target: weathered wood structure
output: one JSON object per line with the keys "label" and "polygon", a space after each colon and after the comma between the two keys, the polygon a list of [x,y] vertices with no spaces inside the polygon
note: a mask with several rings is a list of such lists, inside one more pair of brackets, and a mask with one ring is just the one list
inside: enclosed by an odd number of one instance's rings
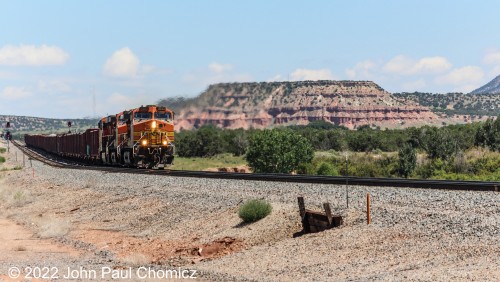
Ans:
{"label": "weathered wood structure", "polygon": [[301,218],[303,229],[302,233],[311,233],[320,232],[332,228],[337,227],[343,224],[342,216],[338,215],[332,215],[331,209],[329,203],[324,203],[323,206],[325,212],[323,213],[306,209],[303,197],[298,197],[299,210]]}

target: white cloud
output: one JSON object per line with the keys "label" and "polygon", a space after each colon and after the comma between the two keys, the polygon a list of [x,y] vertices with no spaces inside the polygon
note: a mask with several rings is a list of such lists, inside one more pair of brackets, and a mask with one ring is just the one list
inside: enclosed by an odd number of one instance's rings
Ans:
{"label": "white cloud", "polygon": [[500,65],[500,52],[491,52],[487,54],[486,54],[484,58],[483,57],[483,62],[486,64]]}
{"label": "white cloud", "polygon": [[437,74],[445,72],[450,69],[452,65],[446,58],[438,56],[432,57],[425,57],[418,60],[414,60],[403,55],[398,55],[392,59],[383,66],[383,71],[390,73],[406,75],[423,74]]}
{"label": "white cloud", "polygon": [[449,73],[445,75],[439,77],[435,80],[439,84],[448,84],[457,85],[471,83],[481,83],[484,78],[484,74],[483,70],[479,67],[475,66],[467,66],[459,68],[453,70]]}
{"label": "white cloud", "polygon": [[137,76],[139,69],[140,62],[138,58],[127,46],[122,49],[115,51],[111,57],[107,60],[103,68],[103,73],[108,76],[126,78],[132,78]]}
{"label": "white cloud", "polygon": [[335,79],[333,75],[329,69],[320,69],[316,70],[310,69],[297,69],[293,72],[292,72],[290,76],[291,80],[299,81],[302,80],[331,80]]}
{"label": "white cloud", "polygon": [[230,64],[222,64],[215,62],[213,63],[212,63],[208,66],[211,71],[215,73],[220,73],[234,69],[232,68],[234,67]]}
{"label": "white cloud", "polygon": [[402,55],[398,55],[392,59],[383,66],[383,71],[390,73],[407,73],[409,69],[411,69],[414,63],[412,60]]}
{"label": "white cloud", "polygon": [[0,65],[19,66],[34,66],[57,65],[64,65],[70,56],[62,49],[56,46],[51,46],[43,45],[38,47],[33,45],[22,45],[18,46],[8,45],[0,48]]}
{"label": "white cloud", "polygon": [[484,71],[480,67],[474,66],[467,66],[459,68],[453,70],[447,74],[436,78],[435,80],[436,84],[446,84],[451,85],[455,87],[453,91],[469,92],[481,86],[484,82]]}
{"label": "white cloud", "polygon": [[1,97],[8,100],[16,100],[26,98],[32,96],[32,93],[25,87],[8,86],[3,89],[0,93],[0,97]]}
{"label": "white cloud", "polygon": [[436,56],[434,57],[426,57],[419,60],[414,66],[413,72],[417,73],[421,73],[425,74],[430,73],[434,74],[438,73],[442,73],[448,70],[452,67],[452,65],[447,59],[443,57]]}
{"label": "white cloud", "polygon": [[370,60],[364,60],[366,61],[359,62],[352,68],[346,70],[346,75],[351,79],[369,79],[374,77],[373,71],[378,67],[376,63]]}

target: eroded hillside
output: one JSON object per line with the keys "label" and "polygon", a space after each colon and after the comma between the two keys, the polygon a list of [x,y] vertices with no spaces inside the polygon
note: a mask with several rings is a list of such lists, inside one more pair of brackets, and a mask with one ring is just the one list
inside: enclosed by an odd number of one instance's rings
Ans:
{"label": "eroded hillside", "polygon": [[313,121],[322,120],[352,128],[367,124],[385,127],[405,126],[438,123],[438,118],[432,111],[413,102],[403,103],[393,98],[389,93],[373,82],[367,81],[300,81],[296,82],[227,83],[212,85],[198,97],[185,103],[177,114],[176,129],[189,129],[207,124],[213,124],[226,128],[263,128],[278,125],[305,124]]}

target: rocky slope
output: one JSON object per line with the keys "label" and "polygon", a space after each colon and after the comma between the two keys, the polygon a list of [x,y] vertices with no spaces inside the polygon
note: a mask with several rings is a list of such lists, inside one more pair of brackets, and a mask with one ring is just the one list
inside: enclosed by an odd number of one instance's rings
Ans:
{"label": "rocky slope", "polygon": [[437,116],[427,108],[410,101],[404,104],[393,98],[389,93],[373,82],[367,81],[300,81],[296,82],[227,83],[212,85],[196,99],[188,101],[177,113],[176,129],[189,129],[207,124],[213,124],[226,128],[264,128],[279,125],[304,124],[314,121],[321,120],[353,128],[367,124],[388,127],[419,125],[439,122]]}
{"label": "rocky slope", "polygon": [[488,83],[481,87],[471,92],[471,94],[495,94],[500,93],[500,75],[499,75]]}

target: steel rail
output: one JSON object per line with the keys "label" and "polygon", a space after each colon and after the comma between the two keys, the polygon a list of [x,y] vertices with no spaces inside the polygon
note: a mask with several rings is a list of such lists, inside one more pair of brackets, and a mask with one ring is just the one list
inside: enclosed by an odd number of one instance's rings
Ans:
{"label": "steel rail", "polygon": [[395,187],[420,188],[433,189],[458,190],[481,191],[494,191],[498,192],[500,187],[500,182],[474,181],[431,180],[390,178],[376,178],[354,177],[304,175],[249,173],[213,172],[198,171],[176,170],[163,170],[141,169],[120,167],[102,166],[92,166],[70,161],[64,163],[57,159],[49,159],[43,154],[36,152],[14,141],[12,143],[30,157],[51,166],[59,168],[74,169],[95,170],[110,173],[129,173],[153,175],[164,175],[181,177],[209,178],[239,180],[266,181],[283,182],[327,184],[343,185],[348,181],[349,185],[372,186]]}

